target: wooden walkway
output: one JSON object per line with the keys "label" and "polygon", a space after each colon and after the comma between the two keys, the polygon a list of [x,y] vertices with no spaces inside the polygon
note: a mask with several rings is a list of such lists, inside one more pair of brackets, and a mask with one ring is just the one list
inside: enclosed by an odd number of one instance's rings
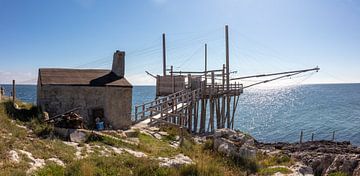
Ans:
{"label": "wooden walkway", "polygon": [[[161,98],[135,106],[134,121],[133,128],[142,128],[153,125],[157,123],[165,123],[179,127],[186,128],[189,132],[197,133],[212,132],[216,128],[222,128],[224,127],[233,128],[234,116],[239,96],[242,92],[243,88],[241,84],[230,84],[228,90],[225,89],[223,85],[219,85],[211,84],[195,90],[185,89]],[[210,107],[209,117],[207,120],[207,107]],[[232,103],[232,112],[230,114],[230,104]]]}

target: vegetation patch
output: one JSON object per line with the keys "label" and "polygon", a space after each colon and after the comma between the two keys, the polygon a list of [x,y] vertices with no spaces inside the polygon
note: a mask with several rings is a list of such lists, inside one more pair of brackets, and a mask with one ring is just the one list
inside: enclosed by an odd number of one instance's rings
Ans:
{"label": "vegetation patch", "polygon": [[279,165],[285,166],[289,166],[294,164],[295,163],[289,156],[284,154],[270,155],[258,153],[256,157],[257,162],[263,167],[267,167]]}
{"label": "vegetation patch", "polygon": [[330,173],[329,176],[347,176],[349,175],[343,172],[332,172],[334,173]]}
{"label": "vegetation patch", "polygon": [[289,169],[284,167],[272,167],[270,168],[266,168],[260,169],[259,174],[262,175],[267,175],[265,176],[276,174],[274,173],[290,174],[293,172]]}
{"label": "vegetation patch", "polygon": [[165,157],[173,156],[180,153],[181,152],[177,149],[170,146],[169,146],[168,142],[162,141],[145,134],[140,133],[139,136],[140,143],[137,149],[150,155],[150,156]]}
{"label": "vegetation patch", "polygon": [[53,163],[49,163],[47,164],[42,168],[38,170],[33,174],[36,176],[61,176],[65,175],[65,168],[61,166],[57,165]]}

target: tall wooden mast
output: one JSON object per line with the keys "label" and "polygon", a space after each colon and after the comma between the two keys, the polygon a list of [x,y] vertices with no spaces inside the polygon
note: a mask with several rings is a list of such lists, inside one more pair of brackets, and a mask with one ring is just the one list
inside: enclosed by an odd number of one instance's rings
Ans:
{"label": "tall wooden mast", "polygon": [[228,29],[228,25],[226,25],[225,28],[225,36],[226,52],[226,89],[229,90],[230,79],[229,72],[229,40]]}
{"label": "tall wooden mast", "polygon": [[165,37],[165,33],[163,33],[162,36],[162,41],[163,55],[163,76],[166,76],[166,48]]}

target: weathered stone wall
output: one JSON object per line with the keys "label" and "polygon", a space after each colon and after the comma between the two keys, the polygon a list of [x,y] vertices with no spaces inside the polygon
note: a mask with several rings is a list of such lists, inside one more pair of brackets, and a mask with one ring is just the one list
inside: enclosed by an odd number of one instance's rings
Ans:
{"label": "weathered stone wall", "polygon": [[131,116],[132,94],[132,88],[128,87],[101,87],[79,86],[59,86],[55,85],[47,86],[49,85],[41,86],[38,84],[37,104],[45,111],[49,113],[50,117],[59,114],[77,107],[80,107],[79,114],[84,118],[86,127],[94,127],[94,120],[92,114],[92,110],[96,108],[102,108],[104,111],[104,120],[107,127],[111,126],[114,129],[121,129],[129,127],[131,124]]}

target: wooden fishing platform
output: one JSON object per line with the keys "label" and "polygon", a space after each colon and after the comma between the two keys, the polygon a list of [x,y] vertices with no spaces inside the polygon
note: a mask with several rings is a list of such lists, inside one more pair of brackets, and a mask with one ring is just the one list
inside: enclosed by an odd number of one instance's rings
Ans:
{"label": "wooden fishing platform", "polygon": [[[156,79],[156,99],[152,101],[135,106],[134,119],[134,123],[133,127],[139,128],[160,123],[164,123],[186,129],[190,132],[195,133],[201,133],[214,132],[215,129],[222,128],[234,128],[235,114],[238,104],[240,96],[245,88],[287,77],[293,76],[308,71],[318,71],[319,67],[303,70],[299,70],[267,74],[240,77],[238,78],[230,78],[229,53],[228,26],[225,27],[226,63],[222,65],[222,68],[217,70],[207,70],[207,46],[205,43],[205,66],[204,71],[174,71],[172,66],[166,70],[166,55],[165,34],[163,34],[163,75],[159,75],[155,76],[146,71],[151,76]],[[279,77],[245,86],[237,81],[243,79],[258,77],[273,76],[279,75]]]}

